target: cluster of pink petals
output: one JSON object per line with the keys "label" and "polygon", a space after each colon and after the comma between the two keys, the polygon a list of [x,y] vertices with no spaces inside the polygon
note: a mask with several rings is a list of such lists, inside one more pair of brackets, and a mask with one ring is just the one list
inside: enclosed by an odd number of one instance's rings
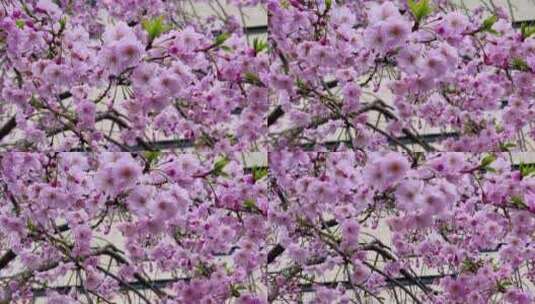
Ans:
{"label": "cluster of pink petals", "polygon": [[[396,145],[395,139],[405,136],[416,137],[425,135],[421,125],[452,135],[441,139],[435,144],[421,146],[427,151],[440,150],[468,152],[502,151],[504,145],[519,150],[528,150],[517,137],[520,133],[532,141],[535,137],[533,100],[535,72],[535,36],[513,27],[503,10],[498,9],[492,18],[482,7],[468,12],[452,8],[450,1],[413,1],[430,3],[432,12],[422,20],[416,20],[407,1],[332,1],[314,5],[306,1],[269,1],[272,53],[269,85],[274,88],[270,102],[279,112],[270,112],[268,123],[270,130],[269,145],[278,148],[303,145],[321,149],[327,138],[335,137],[342,128],[352,135],[346,144],[354,149],[381,149]],[[377,114],[386,118],[386,126],[381,126],[379,133],[374,126]]]}
{"label": "cluster of pink petals", "polygon": [[[142,154],[133,156],[128,153],[15,153],[0,154],[0,183],[4,192],[0,201],[1,247],[21,260],[17,262],[2,257],[1,274],[10,274],[7,285],[2,285],[1,299],[17,303],[25,303],[31,300],[37,286],[60,284],[68,271],[83,271],[84,285],[91,293],[118,300],[117,295],[126,282],[150,280],[150,273],[171,273],[180,278],[159,297],[160,303],[221,303],[233,297],[242,299],[242,303],[263,303],[261,293],[252,293],[255,287],[251,282],[258,280],[265,256],[267,202],[266,179],[255,181],[251,172],[245,172],[237,160],[231,160],[225,167],[225,174],[220,175],[213,173],[214,158],[185,154],[179,155],[163,154],[149,164]],[[47,303],[80,303],[82,294],[54,294],[51,288]],[[101,268],[107,257],[112,257],[113,270],[109,272]],[[124,247],[117,243],[109,243],[119,232],[122,236]],[[36,275],[30,279],[26,276],[29,271]],[[102,239],[108,240],[98,247]],[[235,289],[240,295],[230,293]]]}
{"label": "cluster of pink petals", "polygon": [[[252,149],[265,139],[266,129],[264,120],[268,109],[268,90],[265,84],[270,60],[265,49],[256,51],[248,44],[246,36],[234,17],[223,23],[212,17],[196,23],[187,17],[187,4],[170,1],[81,1],[61,7],[51,0],[42,0],[37,2],[14,2],[6,6],[0,16],[1,35],[4,42],[1,52],[4,59],[1,95],[4,101],[1,106],[3,122],[0,138],[4,146],[17,150],[123,150],[156,149],[160,140],[184,141],[200,149],[227,151]],[[173,12],[182,12],[183,16],[175,21]]]}
{"label": "cluster of pink petals", "polygon": [[[93,0],[81,1],[25,0],[1,2],[0,24],[0,303],[32,303],[37,299],[56,304],[129,302],[173,304],[362,303],[535,304],[535,165],[520,164],[516,159],[534,159],[535,153],[518,154],[535,148],[535,26],[514,27],[504,8],[463,10],[446,0],[198,0]],[[267,38],[256,38],[243,23],[251,6],[268,14]],[[251,151],[268,160],[263,166],[250,164]],[[194,5],[222,11],[200,17]],[[439,135],[432,142],[427,136],[431,129]],[[244,15],[227,14],[222,5]]]}
{"label": "cluster of pink petals", "polygon": [[[308,284],[316,288],[310,298],[313,303],[351,303],[357,287],[360,295],[378,303],[386,290],[406,280],[410,289],[399,291],[410,299],[409,303],[532,303],[535,299],[531,287],[535,281],[535,246],[533,233],[535,229],[535,205],[532,197],[535,192],[535,177],[524,175],[510,165],[507,154],[496,154],[497,159],[488,166],[480,160],[479,155],[452,152],[428,154],[411,164],[407,156],[399,153],[319,152],[270,152],[270,166],[272,185],[268,217],[275,237],[268,255],[268,266],[274,270],[270,273],[271,289],[270,299],[292,303],[305,295],[302,287]],[[432,285],[419,284],[421,269],[427,269],[427,273],[436,273]],[[297,266],[294,276],[285,272]],[[326,198],[317,194],[326,192]]]}

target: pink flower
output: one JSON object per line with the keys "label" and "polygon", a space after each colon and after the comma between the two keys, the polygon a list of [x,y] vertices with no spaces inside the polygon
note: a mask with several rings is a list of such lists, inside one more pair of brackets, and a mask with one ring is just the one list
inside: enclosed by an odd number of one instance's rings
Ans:
{"label": "pink flower", "polygon": [[39,0],[36,5],[35,7],[40,10],[41,10],[50,16],[55,20],[59,20],[62,14],[63,14],[61,10],[55,3],[50,0]]}
{"label": "pink flower", "polygon": [[102,36],[105,45],[108,45],[114,42],[116,42],[125,38],[132,39],[136,39],[135,33],[133,31],[125,22],[121,21],[114,25],[108,26]]}
{"label": "pink flower", "polygon": [[90,250],[90,245],[92,236],[92,232],[89,226],[84,224],[76,227],[73,230],[74,240],[75,246],[73,250],[74,254],[79,256],[88,254]]}
{"label": "pink flower", "polygon": [[162,70],[159,76],[153,80],[154,86],[157,92],[158,92],[164,96],[169,97],[175,97],[179,93],[182,88],[182,83],[179,79],[175,74],[171,72],[166,70]]}
{"label": "pink flower", "polygon": [[59,190],[52,187],[46,187],[40,192],[39,197],[39,199],[42,203],[43,204],[52,208],[63,208],[67,207],[67,203],[65,195],[62,191],[57,191]]}
{"label": "pink flower", "polygon": [[349,111],[355,111],[357,108],[359,101],[359,100],[361,93],[360,87],[352,83],[349,83],[344,86],[343,90],[344,102],[344,108],[348,110]]}
{"label": "pink flower", "polygon": [[458,279],[453,279],[445,280],[444,284],[446,288],[446,290],[451,297],[452,300],[460,301],[461,300],[468,294],[467,285],[467,284],[466,280],[460,278]]}
{"label": "pink flower", "polygon": [[322,66],[329,66],[333,65],[336,61],[334,50],[326,46],[319,44],[315,44],[310,50],[310,56],[311,62],[317,65]]}
{"label": "pink flower", "polygon": [[55,292],[50,292],[50,294],[46,296],[47,302],[49,304],[74,304],[78,302],[74,299],[68,296],[64,295],[60,295],[59,293]]}
{"label": "pink flower", "polygon": [[78,103],[76,108],[77,110],[79,122],[80,126],[86,128],[93,128],[95,123],[96,113],[96,107],[94,102],[86,100],[83,101],[79,103]]}
{"label": "pink flower", "polygon": [[128,67],[138,63],[143,53],[143,46],[139,40],[134,36],[126,36],[117,42],[115,45],[116,50],[121,62],[124,67]]}
{"label": "pink flower", "polygon": [[179,210],[176,203],[173,198],[170,194],[166,192],[160,194],[154,199],[152,209],[157,219],[163,220],[167,220],[171,219],[176,216]]}
{"label": "pink flower", "polygon": [[505,295],[505,299],[507,303],[516,304],[526,304],[533,303],[534,299],[532,295],[525,291],[518,288],[509,288],[506,293]]}
{"label": "pink flower", "polygon": [[421,64],[425,77],[434,78],[440,78],[444,76],[448,69],[448,67],[443,57],[437,54],[428,54],[428,56],[422,60]]}
{"label": "pink flower", "polygon": [[203,41],[205,37],[199,33],[197,33],[193,27],[188,26],[176,34],[176,38],[173,44],[179,51],[181,53],[188,53],[200,48]]}
{"label": "pink flower", "polygon": [[126,201],[128,206],[132,211],[138,215],[144,215],[148,214],[149,208],[152,204],[152,195],[153,193],[152,188],[140,185],[132,189],[128,196]]}
{"label": "pink flower", "polygon": [[136,182],[141,175],[142,169],[140,165],[134,160],[130,157],[123,157],[113,165],[113,174],[115,175],[117,183],[118,183],[119,187],[124,188],[128,187],[136,183]]}
{"label": "pink flower", "polygon": [[64,65],[59,65],[52,62],[49,62],[47,66],[43,69],[43,78],[48,82],[54,85],[58,86],[62,86],[67,85],[70,81],[70,76],[68,67]]}
{"label": "pink flower", "polygon": [[376,26],[369,28],[366,30],[364,39],[369,46],[371,50],[373,50],[379,53],[383,53],[386,49],[387,48],[388,38],[382,26]]}
{"label": "pink flower", "polygon": [[380,162],[382,167],[389,182],[394,183],[398,181],[404,177],[409,168],[409,164],[406,158],[401,153],[389,153],[382,158]]}
{"label": "pink flower", "polygon": [[387,177],[382,166],[378,163],[374,163],[369,165],[365,168],[365,170],[364,174],[365,182],[371,187],[376,187],[380,189],[384,189],[387,185]]}
{"label": "pink flower", "polygon": [[91,240],[92,236],[92,232],[90,227],[86,225],[81,225],[73,229],[75,242],[80,243],[88,244]]}
{"label": "pink flower", "polygon": [[352,279],[356,284],[361,284],[365,282],[370,276],[370,271],[365,264],[364,264],[360,261],[357,260],[353,262],[353,266]]}
{"label": "pink flower", "polygon": [[468,19],[466,15],[460,12],[457,11],[448,13],[444,19],[443,24],[445,29],[445,33],[449,36],[455,36],[459,35],[463,33],[467,30],[468,23]]}
{"label": "pink flower", "polygon": [[435,215],[443,213],[447,207],[445,198],[439,189],[435,187],[430,187],[425,189],[423,194],[421,198],[421,204],[427,214],[431,215]]}
{"label": "pink flower", "polygon": [[237,300],[236,304],[265,304],[267,303],[265,299],[264,298],[259,296],[246,294],[242,294]]}
{"label": "pink flower", "polygon": [[406,180],[401,182],[400,182],[397,188],[395,193],[396,199],[396,203],[399,204],[400,208],[409,211],[415,207],[419,201],[419,197],[424,185],[423,181],[417,180]]}
{"label": "pink flower", "polygon": [[190,206],[191,202],[189,194],[189,192],[185,189],[175,184],[171,188],[168,193],[174,200],[176,206],[178,210],[182,213],[186,212]]}
{"label": "pink flower", "polygon": [[104,167],[100,169],[94,177],[94,181],[96,186],[103,192],[111,196],[114,196],[120,192],[120,187],[119,182],[115,173],[113,167],[107,166],[109,167]]}
{"label": "pink flower", "polygon": [[397,7],[391,2],[386,2],[379,4],[373,3],[371,7],[368,11],[368,19],[371,24],[375,24],[379,22],[388,20],[390,18],[395,19],[400,17],[399,11]]}
{"label": "pink flower", "polygon": [[305,265],[306,263],[307,258],[308,254],[306,249],[301,246],[293,243],[287,246],[288,254],[297,264],[301,265]]}
{"label": "pink flower", "polygon": [[99,53],[99,60],[103,68],[107,70],[113,75],[117,75],[121,73],[125,68],[124,63],[121,58],[115,45],[103,48]]}
{"label": "pink flower", "polygon": [[410,32],[410,26],[408,22],[402,19],[398,18],[391,18],[386,21],[383,25],[387,45],[391,48],[396,47],[405,42]]}
{"label": "pink flower", "polygon": [[335,8],[331,14],[331,22],[336,25],[341,26],[345,25],[351,27],[356,21],[356,19],[354,13],[348,8],[344,6],[340,7]]}
{"label": "pink flower", "polygon": [[360,226],[358,222],[353,219],[349,219],[344,221],[341,225],[342,240],[345,245],[346,243],[346,246],[352,246],[350,247],[357,245],[358,240],[360,231]]}
{"label": "pink flower", "polygon": [[132,79],[134,88],[138,89],[142,94],[146,95],[151,87],[151,82],[154,77],[156,73],[157,65],[150,63],[141,63],[137,65],[132,74]]}
{"label": "pink flower", "polygon": [[310,184],[309,191],[307,194],[312,201],[325,201],[332,200],[333,198],[333,189],[332,185],[328,182],[324,181],[315,180]]}

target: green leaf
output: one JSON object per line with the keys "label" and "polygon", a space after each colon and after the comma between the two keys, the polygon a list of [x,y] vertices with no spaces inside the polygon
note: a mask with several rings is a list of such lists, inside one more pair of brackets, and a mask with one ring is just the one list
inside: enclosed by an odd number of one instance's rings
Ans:
{"label": "green leaf", "polygon": [[257,167],[253,168],[253,178],[255,182],[267,176],[269,172],[268,168],[262,167]]}
{"label": "green leaf", "polygon": [[496,15],[492,15],[484,20],[481,29],[483,31],[485,31],[493,33],[497,33],[496,31],[492,29],[492,26],[497,22],[498,18]]}
{"label": "green leaf", "polygon": [[250,84],[258,86],[264,86],[264,84],[257,75],[251,72],[246,72],[244,76],[245,81]]}
{"label": "green leaf", "polygon": [[142,22],[142,26],[148,34],[150,42],[156,38],[171,28],[165,22],[163,16],[161,16],[156,18],[143,20]]}
{"label": "green leaf", "polygon": [[494,155],[490,154],[486,156],[481,160],[480,168],[485,169],[496,160],[496,157]]}
{"label": "green leaf", "polygon": [[429,0],[421,0],[417,2],[413,0],[408,0],[408,5],[417,23],[419,23],[426,17],[431,14],[432,10],[432,9],[429,3]]}
{"label": "green leaf", "polygon": [[253,47],[255,51],[257,54],[262,52],[263,51],[268,49],[268,45],[267,41],[262,40],[258,38],[254,38],[253,41]]}
{"label": "green leaf", "polygon": [[33,95],[32,95],[30,99],[30,105],[32,105],[32,107],[36,109],[40,109],[44,108],[40,101]]}
{"label": "green leaf", "polygon": [[519,167],[522,177],[526,177],[528,176],[535,175],[535,164],[527,164],[521,163]]}
{"label": "green leaf", "polygon": [[511,203],[516,206],[520,208],[525,208],[526,206],[524,202],[521,197],[517,196],[513,196],[512,198],[511,196]]}
{"label": "green leaf", "polygon": [[213,266],[211,266],[207,265],[202,262],[200,262],[200,263],[196,265],[196,270],[195,268],[196,273],[204,277],[209,277],[213,272],[214,271]]}
{"label": "green leaf", "polygon": [[325,4],[326,10],[329,10],[332,6],[332,0],[325,0]]}
{"label": "green leaf", "polygon": [[526,23],[522,23],[521,26],[521,31],[523,38],[527,38],[534,34],[535,34],[535,26],[531,26]]}
{"label": "green leaf", "polygon": [[144,155],[147,160],[149,164],[154,164],[156,160],[157,160],[161,153],[160,151],[148,151],[144,152]]}
{"label": "green leaf", "polygon": [[230,36],[230,34],[225,32],[221,34],[216,37],[214,42],[214,46],[221,46]]}
{"label": "green leaf", "polygon": [[501,281],[497,281],[497,286],[496,286],[498,291],[502,293],[505,293],[507,290],[507,288],[513,285],[510,281],[504,280],[499,280]]}
{"label": "green leaf", "polygon": [[511,63],[511,67],[516,70],[524,71],[528,71],[530,69],[529,66],[523,59],[519,58],[513,58],[513,59]]}
{"label": "green leaf", "polygon": [[27,229],[31,232],[36,232],[38,227],[30,220],[28,218],[27,223]]}
{"label": "green leaf", "polygon": [[66,16],[62,18],[59,20],[60,30],[58,31],[62,32],[65,28],[67,23],[67,18]]}
{"label": "green leaf", "polygon": [[230,288],[231,294],[232,296],[237,298],[240,297],[241,294],[238,288],[237,288],[233,285],[231,283]]}
{"label": "green leaf", "polygon": [[226,156],[216,161],[212,170],[212,174],[216,176],[219,176],[226,175],[223,171],[226,166],[230,161],[230,158],[229,160]]}
{"label": "green leaf", "polygon": [[249,209],[255,209],[256,207],[256,201],[252,199],[246,199],[243,204],[244,206],[244,208]]}
{"label": "green leaf", "polygon": [[509,152],[511,148],[513,148],[517,145],[513,143],[500,143],[500,151],[505,152]]}
{"label": "green leaf", "polygon": [[21,19],[17,19],[15,23],[16,25],[19,29],[23,29],[25,25],[25,21]]}
{"label": "green leaf", "polygon": [[295,84],[301,92],[301,94],[306,95],[311,91],[310,87],[302,80],[298,78],[297,80],[296,78]]}
{"label": "green leaf", "polygon": [[478,269],[482,267],[483,266],[483,262],[480,260],[472,260],[467,258],[467,259],[464,260],[462,266],[462,270],[466,272],[472,272],[474,273],[478,271]]}

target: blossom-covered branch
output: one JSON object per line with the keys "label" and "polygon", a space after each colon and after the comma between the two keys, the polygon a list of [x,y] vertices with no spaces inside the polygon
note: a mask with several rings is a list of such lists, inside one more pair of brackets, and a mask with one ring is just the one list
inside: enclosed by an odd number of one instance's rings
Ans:
{"label": "blossom-covered branch", "polygon": [[[272,109],[268,115],[271,147],[311,145],[320,148],[329,139],[344,138],[344,145],[354,149],[391,149],[391,144],[401,146],[392,139],[410,132],[412,141],[426,151],[438,150],[475,152],[521,150],[533,150],[534,129],[532,123],[535,117],[533,102],[535,70],[535,29],[525,24],[515,29],[505,10],[497,7],[489,13],[483,6],[470,11],[461,9],[449,1],[269,1],[271,59],[270,80]],[[455,136],[445,138],[431,148],[422,135],[431,130],[438,132],[453,132]],[[375,109],[363,110],[375,99],[383,99],[390,108],[387,113]]]}
{"label": "blossom-covered branch", "polygon": [[[358,299],[374,299],[372,303],[391,301],[409,297],[412,303],[528,303],[533,301],[534,266],[535,196],[535,180],[533,166],[512,167],[508,154],[491,154],[484,156],[453,152],[421,154],[417,162],[413,162],[405,155],[395,152],[364,153],[360,152],[270,152],[270,203],[269,221],[274,233],[268,253],[270,300],[296,302],[306,298],[315,303],[350,303]],[[422,282],[420,276],[436,274],[435,279]],[[308,296],[303,284],[312,287],[315,294]],[[487,257],[481,253],[495,253]]]}

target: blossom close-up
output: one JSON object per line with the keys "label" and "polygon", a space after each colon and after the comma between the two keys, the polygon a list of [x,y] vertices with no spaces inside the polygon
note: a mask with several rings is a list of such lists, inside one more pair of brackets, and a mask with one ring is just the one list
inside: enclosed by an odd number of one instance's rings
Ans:
{"label": "blossom close-up", "polygon": [[1,0],[0,13],[0,304],[535,304],[535,0]]}

